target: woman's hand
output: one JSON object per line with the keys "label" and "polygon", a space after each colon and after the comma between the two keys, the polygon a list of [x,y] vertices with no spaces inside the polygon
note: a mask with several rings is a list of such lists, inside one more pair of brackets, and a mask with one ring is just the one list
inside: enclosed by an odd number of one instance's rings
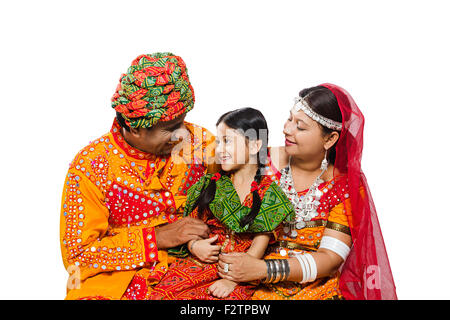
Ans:
{"label": "woman's hand", "polygon": [[[267,268],[266,264],[263,260],[253,257],[246,253],[231,252],[233,253],[219,254],[218,272],[220,277],[226,279],[231,280],[237,282],[246,282],[263,279],[267,276]],[[225,264],[228,264],[228,272],[224,272]]]}
{"label": "woman's hand", "polygon": [[220,246],[211,244],[219,238],[217,234],[212,237],[208,239],[197,240],[193,240],[188,243],[188,247],[192,254],[199,258],[202,262],[213,263],[218,261],[218,256],[220,252]]}

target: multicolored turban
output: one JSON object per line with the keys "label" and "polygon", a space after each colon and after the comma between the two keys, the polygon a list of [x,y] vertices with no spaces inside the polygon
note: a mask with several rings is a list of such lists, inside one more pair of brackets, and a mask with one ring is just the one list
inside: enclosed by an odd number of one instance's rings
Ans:
{"label": "multicolored turban", "polygon": [[194,92],[189,80],[186,65],[180,57],[170,53],[155,53],[140,55],[133,61],[126,74],[122,74],[120,81],[115,93],[112,98],[112,106],[117,112],[121,113],[126,122],[130,127],[137,128],[148,128],[160,121],[169,121],[189,111],[193,108],[195,100]]}

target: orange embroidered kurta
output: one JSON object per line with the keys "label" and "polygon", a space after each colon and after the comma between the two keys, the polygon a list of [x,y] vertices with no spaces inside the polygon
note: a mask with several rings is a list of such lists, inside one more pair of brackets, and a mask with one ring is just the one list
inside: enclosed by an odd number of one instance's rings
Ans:
{"label": "orange embroidered kurta", "polygon": [[194,184],[208,171],[215,172],[213,135],[204,128],[185,122],[191,138],[178,146],[183,147],[178,156],[157,156],[139,151],[126,143],[121,134],[121,127],[115,121],[109,133],[94,141],[80,151],[70,165],[63,189],[60,225],[61,250],[64,264],[69,273],[68,292],[66,299],[103,298],[111,299],[132,298],[142,298],[147,292],[150,285],[158,280],[167,270],[168,260],[167,251],[156,248],[155,227],[178,219],[183,213],[187,190]]}

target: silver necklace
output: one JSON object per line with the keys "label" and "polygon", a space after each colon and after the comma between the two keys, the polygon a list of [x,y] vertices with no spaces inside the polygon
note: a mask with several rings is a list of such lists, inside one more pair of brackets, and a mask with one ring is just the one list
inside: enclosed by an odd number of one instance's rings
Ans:
{"label": "silver necklace", "polygon": [[321,178],[328,167],[328,162],[324,159],[321,166],[321,174],[317,177],[304,196],[299,197],[295,189],[293,181],[291,165],[291,158],[289,158],[289,163],[287,167],[281,170],[280,186],[290,200],[294,207],[295,211],[295,218],[290,221],[285,221],[284,232],[294,238],[296,238],[298,234],[296,230],[299,230],[305,227],[307,222],[318,215],[317,209],[320,204],[320,199],[324,193],[318,188],[320,184],[324,182]]}

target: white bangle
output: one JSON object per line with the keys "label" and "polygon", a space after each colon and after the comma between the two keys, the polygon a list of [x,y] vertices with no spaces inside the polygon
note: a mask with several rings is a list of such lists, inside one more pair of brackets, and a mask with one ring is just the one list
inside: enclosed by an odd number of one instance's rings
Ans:
{"label": "white bangle", "polygon": [[295,257],[299,262],[302,272],[302,281],[300,281],[300,283],[304,283],[307,278],[307,274],[305,262],[301,254],[296,254]]}
{"label": "white bangle", "polygon": [[299,262],[302,269],[303,278],[302,279],[300,283],[305,283],[315,281],[317,276],[317,267],[312,255],[308,254],[299,254],[295,256]]}
{"label": "white bangle", "polygon": [[306,254],[304,255],[308,261],[310,269],[310,275],[308,281],[311,282],[315,281],[317,277],[317,266],[313,257],[311,254]]}
{"label": "white bangle", "polygon": [[330,250],[336,253],[337,254],[345,261],[350,251],[350,247],[348,246],[343,242],[335,238],[328,236],[323,236],[320,244],[319,248],[322,248]]}

